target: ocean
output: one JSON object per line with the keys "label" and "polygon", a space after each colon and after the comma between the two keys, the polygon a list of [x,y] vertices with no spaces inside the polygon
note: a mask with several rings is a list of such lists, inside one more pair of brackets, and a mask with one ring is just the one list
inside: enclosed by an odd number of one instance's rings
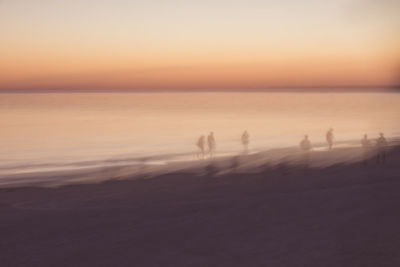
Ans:
{"label": "ocean", "polygon": [[187,159],[195,160],[197,151],[196,142],[200,135],[206,135],[213,130],[216,139],[217,155],[238,154],[243,150],[240,140],[242,134],[246,129],[250,136],[249,148],[251,153],[273,148],[297,146],[306,133],[313,144],[324,144],[326,130],[333,128],[337,146],[347,144],[351,141],[356,145],[366,132],[372,140],[382,131],[388,138],[400,136],[400,93],[301,93],[54,93],[0,94],[0,176],[18,173],[74,168],[83,168],[106,164],[112,165],[125,164],[163,164],[169,160]]}

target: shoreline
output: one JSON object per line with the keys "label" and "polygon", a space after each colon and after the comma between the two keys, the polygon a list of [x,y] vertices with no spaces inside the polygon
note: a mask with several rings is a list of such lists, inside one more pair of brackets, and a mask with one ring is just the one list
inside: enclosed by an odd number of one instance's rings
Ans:
{"label": "shoreline", "polygon": [[[129,179],[151,178],[170,173],[181,172],[185,172],[200,175],[210,170],[210,166],[214,169],[215,175],[220,175],[234,171],[243,173],[250,172],[256,172],[267,166],[271,167],[283,164],[293,167],[304,165],[304,154],[296,147],[287,147],[285,148],[277,148],[246,154],[238,154],[232,153],[220,154],[213,158],[197,159],[190,159],[188,154],[159,155],[150,157],[118,159],[113,159],[90,162],[96,165],[87,165],[83,162],[76,162],[70,165],[66,164],[60,166],[71,166],[64,169],[59,169],[47,171],[12,173],[0,176],[0,188],[33,186],[46,187],[54,187],[79,183],[97,183],[114,180]],[[339,143],[339,147],[336,146],[332,151],[327,151],[325,146],[315,146],[310,155],[310,161],[306,164],[311,168],[322,168],[331,166],[336,164],[349,164],[359,162],[363,160],[364,155],[360,146],[353,140]],[[399,137],[389,139],[388,150],[399,145]],[[179,157],[184,155],[183,159]]]}

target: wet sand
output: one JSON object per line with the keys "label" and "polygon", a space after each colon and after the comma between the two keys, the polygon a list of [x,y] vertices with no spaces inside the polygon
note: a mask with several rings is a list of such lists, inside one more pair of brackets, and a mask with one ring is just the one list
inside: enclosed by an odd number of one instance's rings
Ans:
{"label": "wet sand", "polygon": [[236,165],[232,158],[215,160],[211,168],[206,160],[184,168],[181,164],[169,167],[168,171],[147,170],[129,180],[130,172],[125,168],[100,171],[97,175],[118,177],[120,179],[97,183],[63,185],[55,188],[32,187],[0,188],[0,266],[285,266],[400,266],[400,147],[393,147],[389,153],[386,164],[377,165],[373,159],[365,166],[353,150],[338,149],[331,152],[317,151],[313,154],[309,165],[302,164],[300,155],[291,157],[285,152],[280,157],[268,155],[250,155]]}

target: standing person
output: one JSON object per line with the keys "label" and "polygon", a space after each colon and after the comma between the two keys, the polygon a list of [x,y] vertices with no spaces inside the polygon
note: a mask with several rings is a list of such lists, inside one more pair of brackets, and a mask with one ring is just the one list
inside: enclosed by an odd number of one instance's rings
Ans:
{"label": "standing person", "polygon": [[380,137],[376,140],[377,150],[377,163],[379,164],[380,162],[385,163],[386,159],[386,149],[387,143],[386,139],[383,134],[384,133],[380,133]]}
{"label": "standing person", "polygon": [[308,135],[305,135],[303,140],[300,143],[300,148],[304,153],[304,160],[307,165],[308,165],[310,159],[310,155],[309,155],[312,148],[312,145],[309,139],[308,140]]}
{"label": "standing person", "polygon": [[241,141],[244,148],[244,153],[247,154],[248,152],[249,136],[248,132],[246,131],[248,130],[245,130],[241,137]]}
{"label": "standing person", "polygon": [[331,128],[327,131],[326,136],[326,138],[328,145],[329,150],[331,150],[333,145],[334,138],[333,133],[333,128]]}
{"label": "standing person", "polygon": [[371,145],[371,143],[369,139],[367,134],[364,134],[364,136],[362,140],[361,141],[362,150],[363,156],[363,160],[364,164],[367,164],[367,161],[370,155]]}
{"label": "standing person", "polygon": [[196,144],[199,149],[199,151],[197,153],[197,158],[200,158],[200,154],[202,159],[204,159],[205,151],[205,136],[203,135],[201,136],[200,136]]}
{"label": "standing person", "polygon": [[311,150],[312,148],[311,142],[309,141],[308,136],[309,135],[305,135],[303,140],[300,143],[300,147],[302,151],[307,152]]}
{"label": "standing person", "polygon": [[209,152],[210,156],[210,158],[212,158],[214,153],[215,153],[216,145],[215,136],[214,138],[214,134],[213,132],[209,132],[211,133],[209,134],[207,139],[208,143]]}

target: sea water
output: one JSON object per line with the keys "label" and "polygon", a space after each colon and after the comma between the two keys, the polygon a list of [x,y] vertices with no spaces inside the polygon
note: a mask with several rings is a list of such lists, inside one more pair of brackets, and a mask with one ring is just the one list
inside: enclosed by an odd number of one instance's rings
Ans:
{"label": "sea water", "polygon": [[194,159],[197,151],[196,142],[200,135],[207,135],[213,130],[216,139],[218,155],[241,153],[243,149],[239,138],[246,129],[250,135],[250,151],[255,152],[271,148],[297,146],[306,133],[314,144],[324,144],[326,131],[333,127],[336,143],[361,139],[364,134],[368,134],[370,138],[376,138],[379,132],[383,132],[388,138],[400,135],[400,93],[307,93],[54,93],[0,94],[0,175],[23,172],[102,165],[135,164],[160,164],[179,158]]}

